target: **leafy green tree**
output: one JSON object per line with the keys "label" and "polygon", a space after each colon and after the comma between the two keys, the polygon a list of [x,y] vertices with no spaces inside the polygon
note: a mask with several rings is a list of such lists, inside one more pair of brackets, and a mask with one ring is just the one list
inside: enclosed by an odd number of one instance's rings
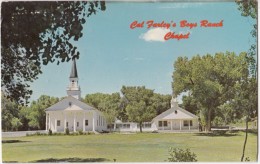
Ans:
{"label": "leafy green tree", "polygon": [[196,100],[197,104],[200,109],[206,124],[206,131],[211,131],[211,123],[214,118],[215,112],[219,106],[230,100],[234,97],[234,87],[237,82],[244,78],[248,77],[248,65],[246,59],[247,54],[242,53],[238,56],[233,53],[226,52],[226,54],[222,53],[216,53],[215,56],[208,54],[202,57],[198,55],[189,60],[187,57],[179,57],[174,64],[173,83],[173,90],[177,95],[183,92],[189,91],[192,97]]}
{"label": "leafy green tree", "polygon": [[241,159],[242,162],[244,159],[246,145],[247,141],[248,133],[248,122],[249,122],[251,118],[255,117],[258,111],[258,95],[253,93],[257,92],[257,81],[256,79],[252,77],[253,78],[248,78],[244,79],[241,83],[237,83],[236,86],[236,93],[233,102],[232,101],[235,110],[238,110],[242,112],[246,119],[245,118],[246,126],[246,132],[245,137],[242,154]]}
{"label": "leafy green tree", "polygon": [[38,2],[31,2],[12,1],[1,3],[1,68],[1,85],[7,97],[19,103],[24,103],[24,99],[26,102],[33,91],[29,89],[30,83],[37,79],[38,76],[41,72],[41,66],[46,65],[50,62],[52,63],[56,61],[58,63],[68,61],[72,58],[79,58],[79,52],[72,42],[77,40],[83,36],[83,25],[86,21],[86,17],[96,13],[100,10],[105,10],[105,2],[91,1],[60,1]]}
{"label": "leafy green tree", "polygon": [[257,64],[256,60],[257,48],[257,30],[258,26],[257,22],[258,8],[258,1],[256,0],[236,0],[237,5],[238,3],[238,8],[240,12],[241,10],[241,15],[245,17],[249,17],[249,18],[253,19],[253,27],[251,31],[251,34],[254,39],[254,41],[251,46],[247,53],[248,53],[248,56],[247,56],[250,68],[250,72],[252,76],[256,76],[257,74]]}
{"label": "leafy green tree", "polygon": [[170,95],[165,95],[156,93],[155,92],[151,98],[152,105],[155,109],[156,111],[156,115],[158,115],[169,109],[170,109],[171,105],[171,100],[172,96]]}
{"label": "leafy green tree", "polygon": [[99,93],[96,93],[92,94],[88,94],[86,95],[84,100],[83,101],[88,104],[98,109],[99,104],[108,96],[110,95],[108,94]]}
{"label": "leafy green tree", "polygon": [[125,97],[121,97],[119,109],[118,114],[118,119],[120,119],[120,120],[125,122],[126,121],[128,120],[128,117],[126,113],[126,107],[128,102],[126,98]]}
{"label": "leafy green tree", "polygon": [[121,98],[119,93],[106,94],[100,93],[96,93],[92,94],[89,94],[85,96],[84,102],[91,105],[96,108],[103,112],[106,119],[107,124],[110,125],[110,132],[111,130],[111,124],[113,124],[114,123],[116,118],[118,118],[120,112]]}
{"label": "leafy green tree", "polygon": [[23,126],[22,125],[22,124],[19,118],[15,117],[14,116],[11,120],[12,130],[13,130],[17,131],[19,127]]}
{"label": "leafy green tree", "polygon": [[109,95],[98,105],[98,109],[99,109],[103,112],[106,119],[107,124],[109,125],[110,130],[110,132],[112,127],[111,125],[115,122],[117,117],[118,117],[119,108],[120,106],[120,102],[121,98],[119,93],[114,93],[110,95]]}
{"label": "leafy green tree", "polygon": [[[246,111],[246,112],[243,113],[246,114],[246,132],[241,159],[241,163],[244,159],[244,155],[247,141],[248,129],[248,123],[250,116],[251,111],[252,111],[254,107],[253,103],[257,105],[257,98],[258,94],[257,89],[257,68],[258,66],[256,61],[257,57],[257,32],[258,26],[257,22],[258,12],[258,1],[256,0],[247,0],[241,1],[237,0],[236,3],[238,4],[238,8],[241,12],[241,16],[252,18],[254,22],[251,32],[252,37],[255,39],[247,53],[248,53],[248,57],[247,59],[250,67],[249,68],[251,76],[246,80],[244,81],[247,89],[249,87],[252,92],[250,94],[252,95],[248,96],[247,97],[247,93],[242,93],[240,97],[241,98],[247,98],[243,101],[247,101],[246,104],[250,104],[249,106],[245,107]],[[247,99],[250,97],[252,99]],[[247,161],[247,157],[245,160]]]}
{"label": "leafy green tree", "polygon": [[22,124],[21,128],[20,126],[19,129],[20,130],[25,131],[30,130],[29,123],[30,121],[28,117],[30,112],[29,107],[27,106],[21,106],[19,113],[19,118]]}
{"label": "leafy green tree", "polygon": [[45,122],[46,116],[45,109],[58,102],[59,100],[58,98],[52,97],[45,95],[41,95],[40,98],[35,101],[32,101],[31,105],[28,107],[27,108],[28,112],[26,117],[29,121],[28,123],[30,128],[35,129],[45,129]]}
{"label": "leafy green tree", "polygon": [[123,96],[128,102],[126,108],[127,115],[130,122],[131,121],[138,122],[140,126],[140,132],[142,132],[142,123],[146,121],[150,121],[156,114],[156,111],[151,100],[151,98],[154,95],[153,90],[147,89],[144,86],[140,87],[130,87],[122,86],[121,93],[122,91]]}
{"label": "leafy green tree", "polygon": [[14,119],[15,120],[17,121],[19,112],[18,105],[19,104],[17,104],[6,97],[2,91],[1,98],[1,112],[2,126],[2,130],[5,131],[14,130],[14,125],[16,129],[16,127],[14,123]]}
{"label": "leafy green tree", "polygon": [[194,114],[199,114],[199,112],[200,112],[197,104],[199,103],[195,101],[197,100],[192,97],[194,96],[187,95],[189,96],[184,95],[182,98],[183,103],[182,103],[181,107],[190,112]]}
{"label": "leafy green tree", "polygon": [[234,120],[234,117],[235,111],[231,103],[230,102],[226,102],[228,103],[225,103],[219,106],[216,112],[217,113],[216,115],[220,117],[223,121],[224,122],[222,122],[224,126],[228,125],[230,123]]}

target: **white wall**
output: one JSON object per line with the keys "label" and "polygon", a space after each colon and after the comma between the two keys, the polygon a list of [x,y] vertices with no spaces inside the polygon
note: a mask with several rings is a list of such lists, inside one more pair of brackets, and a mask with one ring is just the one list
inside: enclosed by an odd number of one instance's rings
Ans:
{"label": "white wall", "polygon": [[[74,116],[75,118],[75,130],[77,131],[81,130],[84,131],[83,126],[84,128],[85,121],[88,120],[88,124],[89,125],[85,126],[85,131],[93,131],[93,111],[88,112],[80,110],[73,110],[69,111],[48,111],[47,113],[47,119],[48,129],[50,129],[54,132],[64,132],[65,126],[66,126],[65,121],[68,122],[68,127],[70,132],[73,132],[74,130]],[[105,120],[104,116],[101,115],[103,114],[96,111],[94,111],[95,115],[94,113],[95,120],[94,122],[95,130],[98,131],[106,130],[107,125]],[[60,120],[60,126],[57,126],[57,121]],[[50,127],[49,124],[49,119],[50,117]],[[84,112],[85,114],[85,120],[84,119]],[[48,115],[50,116],[49,118]]]}
{"label": "white wall", "polygon": [[[162,130],[178,130],[182,129],[180,130],[198,129],[198,120],[196,119],[192,119],[192,126],[191,124],[189,129],[189,126],[184,126],[184,121],[186,120],[154,120],[153,125],[153,126],[157,128],[155,129]],[[165,124],[161,124],[164,126],[161,127],[159,127],[159,121],[167,121],[167,126],[165,126],[163,125]],[[185,119],[188,121],[191,121],[187,119]]]}

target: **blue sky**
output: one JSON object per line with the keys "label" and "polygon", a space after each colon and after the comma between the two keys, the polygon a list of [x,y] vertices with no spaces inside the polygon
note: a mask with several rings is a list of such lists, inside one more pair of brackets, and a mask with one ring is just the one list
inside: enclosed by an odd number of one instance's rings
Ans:
{"label": "blue sky", "polygon": [[[88,94],[99,92],[106,93],[120,92],[122,85],[131,86],[145,86],[150,89],[154,89],[155,92],[163,94],[172,94],[171,86],[174,61],[180,56],[188,56],[189,58],[197,54],[204,55],[208,53],[213,54],[217,52],[224,52],[229,51],[239,53],[248,50],[253,40],[250,34],[253,22],[250,18],[242,17],[234,2],[183,3],[172,3],[174,2],[155,3],[107,2],[105,12],[99,12],[95,15],[90,16],[84,26],[83,37],[75,44],[80,52],[80,57],[77,61],[78,74],[83,98]],[[176,22],[178,27],[179,21],[184,20],[191,22],[199,22],[206,19],[211,22],[215,22],[224,21],[222,28],[201,28],[199,27],[191,29],[187,28],[169,28],[176,33],[183,32],[190,32],[190,39],[176,41],[178,40],[159,41],[153,40],[147,41],[142,37],[152,29],[142,28],[130,29],[130,24],[136,20],[139,22],[151,20],[160,23],[163,21],[168,22]],[[33,93],[31,100],[36,100],[42,94],[58,97],[66,96],[66,88],[69,83],[69,75],[71,67],[71,62],[68,63],[63,63],[58,66],[55,64],[50,64],[42,67],[43,73],[39,77],[31,86]]]}

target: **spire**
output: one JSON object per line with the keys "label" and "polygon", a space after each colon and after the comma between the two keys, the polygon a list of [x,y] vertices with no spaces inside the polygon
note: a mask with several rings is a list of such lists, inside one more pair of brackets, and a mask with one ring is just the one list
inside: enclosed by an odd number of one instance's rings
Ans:
{"label": "spire", "polygon": [[71,59],[73,60],[72,65],[70,76],[70,78],[78,78],[77,72],[76,61],[75,59]]}
{"label": "spire", "polygon": [[172,93],[171,106],[171,108],[179,106],[178,105],[177,99],[174,93]]}
{"label": "spire", "polygon": [[76,63],[75,59],[72,60],[72,65],[71,72],[69,77],[70,83],[68,87],[67,88],[67,94],[68,96],[72,96],[77,99],[81,99],[81,93],[80,86],[78,84],[78,77]]}

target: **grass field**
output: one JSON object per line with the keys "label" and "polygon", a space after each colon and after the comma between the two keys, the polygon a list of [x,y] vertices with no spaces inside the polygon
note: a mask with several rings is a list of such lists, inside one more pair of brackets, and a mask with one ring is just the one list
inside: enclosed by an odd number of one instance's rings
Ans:
{"label": "grass field", "polygon": [[[189,148],[197,155],[198,162],[203,162],[240,161],[245,133],[241,132],[232,135],[218,136],[210,136],[202,134],[186,133],[187,134],[173,133],[159,133],[115,134],[86,135],[76,136],[31,136],[15,138],[3,138],[4,143],[2,145],[2,157],[4,162],[50,162],[57,161],[63,162],[67,161],[74,162],[87,162],[91,161],[104,162],[108,161],[113,162],[113,158],[118,162],[163,162],[168,159],[168,147]],[[257,151],[257,134],[249,133],[248,144],[247,144],[245,157],[249,157],[251,161],[256,161]]]}

